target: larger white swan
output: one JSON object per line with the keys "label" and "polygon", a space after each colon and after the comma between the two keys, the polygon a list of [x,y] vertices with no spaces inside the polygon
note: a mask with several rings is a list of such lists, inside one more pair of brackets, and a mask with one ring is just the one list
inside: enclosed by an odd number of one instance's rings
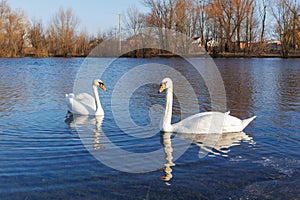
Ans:
{"label": "larger white swan", "polygon": [[241,132],[256,116],[243,120],[237,118],[229,115],[229,112],[224,113],[218,112],[205,112],[196,114],[189,117],[175,124],[171,124],[172,111],[173,97],[173,81],[169,78],[164,78],[161,84],[158,92],[160,93],[166,90],[166,107],[163,119],[161,126],[161,131],[167,132],[188,133],[214,133]]}
{"label": "larger white swan", "polygon": [[97,79],[93,81],[92,86],[94,97],[87,93],[82,93],[75,95],[74,93],[66,94],[66,103],[70,112],[74,114],[83,115],[95,115],[99,116],[100,115],[104,115],[104,112],[100,102],[98,91],[97,87],[99,86],[102,90],[106,91],[104,84],[101,80]]}

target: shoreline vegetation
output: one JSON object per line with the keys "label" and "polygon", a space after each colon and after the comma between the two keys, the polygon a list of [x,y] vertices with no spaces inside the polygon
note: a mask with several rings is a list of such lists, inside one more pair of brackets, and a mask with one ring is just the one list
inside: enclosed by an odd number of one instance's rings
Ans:
{"label": "shoreline vegetation", "polygon": [[[256,55],[252,54],[238,53],[199,53],[183,54],[177,55],[179,54],[167,53],[158,53],[156,54],[150,53],[142,55],[133,55],[133,54],[129,52],[119,56],[117,57],[132,58],[154,58],[158,57],[163,58],[174,58],[183,56],[192,58],[192,57],[196,58],[197,57],[205,57],[209,56],[213,58],[282,58],[286,59],[293,58],[300,58],[300,53],[294,54],[289,54],[288,56],[284,57],[279,53],[275,54],[276,53],[267,53]],[[113,55],[109,56],[100,56],[78,55],[74,55],[64,56],[60,55],[46,56],[38,56],[30,54],[24,54],[23,56],[13,57],[0,57],[1,58],[54,58],[76,58],[97,57],[114,57]]]}
{"label": "shoreline vegetation", "polygon": [[140,12],[136,6],[129,7],[124,13],[119,14],[119,27],[105,32],[99,32],[95,35],[89,33],[85,30],[79,30],[79,19],[71,9],[60,8],[46,26],[39,20],[30,20],[26,17],[26,13],[20,9],[13,10],[9,5],[7,0],[0,0],[0,58],[10,58],[33,57],[39,58],[48,57],[122,57],[139,58],[162,57],[174,57],[181,55],[192,57],[210,56],[214,58],[262,58],[269,57],[292,58],[300,58],[300,1],[278,0],[271,1],[265,0],[237,0],[233,1],[221,0],[140,0],[142,4],[150,10],[145,13]]}

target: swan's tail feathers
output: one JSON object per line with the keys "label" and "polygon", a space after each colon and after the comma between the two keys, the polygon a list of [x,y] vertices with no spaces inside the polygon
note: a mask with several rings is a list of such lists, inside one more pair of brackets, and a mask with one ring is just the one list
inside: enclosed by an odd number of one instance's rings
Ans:
{"label": "swan's tail feathers", "polygon": [[73,98],[74,95],[72,94],[66,94],[65,97],[66,102],[68,109],[68,110],[72,112]]}
{"label": "swan's tail feathers", "polygon": [[230,113],[230,111],[228,111],[224,113],[226,114],[224,115],[229,115]]}
{"label": "swan's tail feathers", "polygon": [[250,123],[251,122],[257,117],[255,116],[249,118],[248,119],[242,120],[241,131],[243,131]]}

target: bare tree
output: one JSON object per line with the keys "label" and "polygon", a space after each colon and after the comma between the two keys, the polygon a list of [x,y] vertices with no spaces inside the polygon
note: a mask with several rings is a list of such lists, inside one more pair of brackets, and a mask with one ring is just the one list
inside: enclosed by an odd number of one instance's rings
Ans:
{"label": "bare tree", "polygon": [[1,26],[0,39],[1,48],[0,53],[1,56],[9,57],[13,57],[22,56],[23,52],[24,37],[28,28],[29,24],[24,12],[21,10],[12,11],[10,7],[5,0],[0,2],[0,22]]}
{"label": "bare tree", "polygon": [[[200,16],[200,12],[204,10],[205,9],[201,10],[201,8],[200,3],[196,0],[178,0],[175,2],[174,15],[174,28],[177,34],[176,38],[174,41],[175,48],[183,53],[188,53],[190,46],[191,45],[189,41],[186,41],[187,38],[191,38],[198,37],[199,33]],[[182,33],[188,37],[179,38],[181,37],[177,35],[180,35],[182,35],[177,33]]]}
{"label": "bare tree", "polygon": [[126,28],[133,31],[133,35],[135,35],[139,33],[139,30],[144,27],[145,22],[145,18],[144,14],[140,13],[138,9],[135,5],[131,5],[127,10],[125,17],[125,22]]}
{"label": "bare tree", "polygon": [[199,45],[203,46],[204,45],[207,50],[206,41],[208,38],[208,26],[207,22],[208,20],[207,16],[206,11],[207,2],[203,0],[202,0],[198,2],[200,3],[198,5],[197,3],[196,15],[198,15],[198,19],[199,21],[196,26],[197,26],[197,30],[196,28],[197,33],[201,39],[200,38],[201,44]]}
{"label": "bare tree", "polygon": [[292,14],[291,24],[291,28],[290,32],[292,41],[291,40],[291,45],[295,52],[298,44],[299,44],[300,40],[300,4],[299,2],[295,0],[295,2],[292,2],[289,4],[286,5],[288,6],[290,11]]}
{"label": "bare tree", "polygon": [[296,34],[298,37],[299,21],[299,15],[298,15],[300,7],[299,6],[299,2],[290,0],[277,0],[277,2],[272,8],[272,12],[275,19],[277,23],[276,24],[276,32],[281,42],[281,53],[283,57],[288,57],[289,51],[290,46],[295,46],[296,41]]}
{"label": "bare tree", "polygon": [[261,44],[264,40],[265,28],[265,24],[267,13],[267,1],[269,0],[262,0],[262,5],[263,7],[261,13],[262,11],[262,24],[260,38],[260,39]]}
{"label": "bare tree", "polygon": [[74,50],[74,54],[77,56],[87,56],[89,52],[93,46],[94,45],[90,43],[92,40],[89,36],[87,32],[86,31],[82,31],[76,38],[75,41]]}
{"label": "bare tree", "polygon": [[29,38],[32,45],[34,49],[34,53],[36,57],[44,57],[48,56],[48,47],[45,32],[43,26],[41,22],[33,21],[30,29],[29,30]]}
{"label": "bare tree", "polygon": [[170,49],[170,43],[171,41],[170,34],[167,34],[167,29],[171,29],[173,28],[174,20],[174,12],[176,1],[177,0],[143,0],[145,6],[149,7],[151,9],[151,13],[147,15],[147,24],[150,26],[154,26],[159,28],[159,33],[158,33],[160,40],[161,49]]}
{"label": "bare tree", "polygon": [[244,40],[245,40],[244,53],[245,53],[249,54],[253,49],[252,45],[251,45],[254,41],[255,40],[254,36],[256,35],[255,30],[256,32],[258,24],[257,19],[255,13],[255,5],[253,2],[253,4],[249,10],[249,11],[246,15],[245,29],[245,33]]}
{"label": "bare tree", "polygon": [[[241,46],[241,40],[243,32],[246,32],[242,30],[246,29],[243,26],[244,23],[243,22],[247,20],[247,17],[251,22],[253,19],[253,14],[251,15],[254,9],[254,0],[243,0],[245,1],[240,0],[236,0],[235,3],[236,14],[235,15],[236,21],[235,19],[236,33],[237,49],[240,50]],[[250,23],[251,27],[252,29],[252,23]]]}
{"label": "bare tree", "polygon": [[[253,6],[253,0],[215,0],[209,5],[207,10],[209,19],[210,18],[218,20],[213,22],[218,24],[219,38],[223,39],[225,43],[225,51],[231,51],[237,48],[238,50],[240,44],[242,28],[242,24],[246,19],[247,14],[250,13]],[[236,44],[233,42],[237,42]]]}
{"label": "bare tree", "polygon": [[187,12],[187,1],[185,0],[177,0],[175,3],[174,12],[174,16],[175,28],[174,26],[175,31],[181,32],[182,33],[186,33],[186,29],[185,24],[186,26]]}
{"label": "bare tree", "polygon": [[65,11],[62,7],[54,16],[48,30],[49,39],[51,44],[51,49],[50,50],[56,55],[65,56],[70,56],[72,53],[73,48],[75,41],[76,33],[79,23],[78,17],[74,15],[71,9],[66,9]]}

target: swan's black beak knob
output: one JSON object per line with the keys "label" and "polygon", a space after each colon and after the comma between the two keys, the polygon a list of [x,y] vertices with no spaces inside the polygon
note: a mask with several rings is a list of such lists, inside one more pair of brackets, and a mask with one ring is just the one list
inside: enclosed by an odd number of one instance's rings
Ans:
{"label": "swan's black beak knob", "polygon": [[158,92],[158,93],[162,93],[166,88],[166,84],[164,83],[160,84],[160,86]]}

